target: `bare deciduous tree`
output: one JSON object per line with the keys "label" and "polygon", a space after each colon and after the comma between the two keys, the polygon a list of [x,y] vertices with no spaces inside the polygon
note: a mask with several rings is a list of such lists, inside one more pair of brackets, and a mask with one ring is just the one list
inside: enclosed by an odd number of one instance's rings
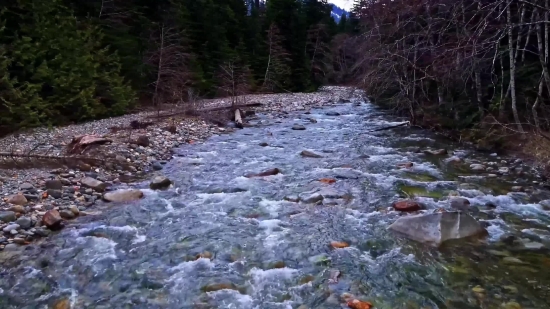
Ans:
{"label": "bare deciduous tree", "polygon": [[165,103],[182,103],[187,95],[187,87],[190,82],[190,73],[188,68],[190,56],[186,51],[182,41],[183,33],[177,29],[160,24],[157,30],[152,33],[150,40],[152,48],[146,61],[154,73],[155,79],[151,84],[152,88],[152,97],[153,105],[158,108]]}

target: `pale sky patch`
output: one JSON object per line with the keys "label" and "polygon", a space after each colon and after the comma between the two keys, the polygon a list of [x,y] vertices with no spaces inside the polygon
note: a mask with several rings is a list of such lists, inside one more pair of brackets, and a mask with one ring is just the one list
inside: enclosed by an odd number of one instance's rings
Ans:
{"label": "pale sky patch", "polygon": [[348,11],[353,7],[353,0],[329,0],[328,2],[332,3],[338,6],[339,7],[344,9]]}

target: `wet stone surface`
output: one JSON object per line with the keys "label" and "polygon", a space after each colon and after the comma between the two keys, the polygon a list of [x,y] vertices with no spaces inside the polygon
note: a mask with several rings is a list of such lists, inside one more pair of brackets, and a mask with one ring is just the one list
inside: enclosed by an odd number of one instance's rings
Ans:
{"label": "wet stone surface", "polygon": [[[480,154],[438,139],[426,132],[407,128],[368,133],[375,129],[400,123],[369,104],[352,101],[335,107],[311,110],[307,116],[317,120],[303,125],[307,130],[291,129],[306,114],[291,112],[280,117],[257,114],[262,125],[212,137],[208,141],[176,149],[176,157],[162,166],[162,172],[173,184],[165,190],[152,190],[148,180],[134,186],[145,195],[128,203],[100,203],[45,240],[24,246],[16,244],[30,234],[51,233],[42,227],[25,230],[29,223],[17,210],[0,213],[7,234],[15,231],[18,235],[0,236],[0,308],[243,308],[334,308],[345,308],[347,303],[370,302],[376,308],[547,308],[550,280],[541,270],[550,266],[549,193],[526,167],[510,158]],[[451,242],[438,248],[427,247],[389,231],[387,227],[401,216],[457,209],[465,211],[485,225],[489,236],[480,239]],[[426,208],[410,213],[396,212],[391,204],[404,198],[420,203]],[[78,207],[68,206],[50,218],[54,224],[62,216],[76,215]],[[304,148],[323,156],[313,159],[299,155]],[[266,176],[244,177],[275,169]],[[101,198],[94,190],[82,196]],[[53,190],[58,190],[59,182],[47,184]],[[473,164],[481,164],[488,169],[479,169]],[[398,167],[404,162],[414,163],[405,167]],[[522,165],[522,175],[515,172]]]}

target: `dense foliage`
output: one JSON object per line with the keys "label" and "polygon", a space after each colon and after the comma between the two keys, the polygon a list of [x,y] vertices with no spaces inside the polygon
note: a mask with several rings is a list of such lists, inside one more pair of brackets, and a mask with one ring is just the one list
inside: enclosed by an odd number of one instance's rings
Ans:
{"label": "dense foliage", "polygon": [[84,120],[117,115],[127,112],[139,102],[168,103],[189,100],[191,93],[202,96],[235,95],[250,92],[310,91],[327,82],[339,82],[345,74],[345,58],[333,43],[342,41],[341,36],[350,31],[350,24],[345,18],[338,26],[331,17],[331,5],[323,0],[140,0],[1,0],[0,22],[0,133],[24,127],[65,124]]}

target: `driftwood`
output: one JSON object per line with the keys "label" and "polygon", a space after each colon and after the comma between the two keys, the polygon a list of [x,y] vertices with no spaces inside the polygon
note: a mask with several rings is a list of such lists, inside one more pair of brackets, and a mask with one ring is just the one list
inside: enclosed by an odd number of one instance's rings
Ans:
{"label": "driftwood", "polygon": [[243,121],[241,117],[241,113],[239,108],[235,109],[235,113],[234,118],[235,116],[234,120],[236,127],[242,129],[243,127]]}
{"label": "driftwood", "polygon": [[396,125],[382,128],[370,131],[371,132],[375,132],[380,131],[387,130],[399,127],[405,126],[409,126],[411,122],[407,121],[406,122]]}
{"label": "driftwood", "polygon": [[73,139],[67,146],[67,154],[82,154],[93,146],[101,145],[112,142],[112,140],[94,135],[81,135],[73,138]]}

